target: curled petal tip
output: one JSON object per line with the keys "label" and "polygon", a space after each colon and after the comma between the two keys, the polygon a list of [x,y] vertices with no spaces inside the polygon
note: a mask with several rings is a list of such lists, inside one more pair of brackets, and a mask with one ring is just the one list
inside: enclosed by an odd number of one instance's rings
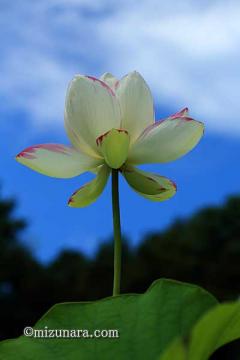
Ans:
{"label": "curled petal tip", "polygon": [[183,118],[188,117],[189,111],[188,107],[186,107],[181,110],[170,116],[170,117],[168,118],[173,120],[177,118],[180,118],[185,119]]}
{"label": "curled petal tip", "polygon": [[29,159],[34,159],[36,158],[34,154],[34,149],[33,149],[30,147],[17,154],[17,156],[15,158],[17,161],[22,158]]}
{"label": "curled petal tip", "polygon": [[17,162],[21,162],[21,158],[25,157],[24,156],[21,152],[14,157],[14,158]]}
{"label": "curled petal tip", "polygon": [[73,198],[73,197],[71,197],[68,201],[68,206],[70,206],[71,208],[73,201],[74,203]]}
{"label": "curled petal tip", "polygon": [[96,142],[97,146],[100,146],[102,142],[104,137],[108,135],[107,134],[111,131],[110,130],[106,132],[98,137],[97,136]]}
{"label": "curled petal tip", "polygon": [[14,159],[15,161],[20,162],[20,155],[19,154],[15,156]]}
{"label": "curled petal tip", "polygon": [[102,144],[103,140],[107,135],[113,131],[117,131],[119,133],[126,133],[124,134],[128,135],[128,131],[124,129],[114,129],[114,128],[110,130],[101,135],[96,138],[96,142],[97,146],[100,146]]}

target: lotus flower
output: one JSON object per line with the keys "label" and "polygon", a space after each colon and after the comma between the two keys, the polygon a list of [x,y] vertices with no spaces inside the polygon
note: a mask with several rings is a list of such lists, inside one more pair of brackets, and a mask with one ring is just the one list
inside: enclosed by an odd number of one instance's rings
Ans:
{"label": "lotus flower", "polygon": [[83,207],[95,201],[102,192],[107,182],[111,169],[118,169],[132,188],[139,194],[148,199],[155,201],[162,201],[168,199],[176,193],[176,185],[170,180],[162,176],[143,171],[135,167],[137,165],[151,163],[163,163],[175,160],[189,152],[199,141],[203,134],[204,127],[202,123],[189,117],[187,108],[163,120],[155,121],[152,95],[146,83],[139,73],[133,71],[119,80],[109,73],[103,74],[100,79],[90,76],[76,75],[71,82],[67,91],[65,107],[65,127],[72,146],[56,144],[45,144],[29,147],[17,155],[16,160],[21,163],[42,174],[60,178],[69,178],[77,176],[86,171],[90,171],[96,174],[95,178],[79,189],[72,195],[68,203],[71,207]]}

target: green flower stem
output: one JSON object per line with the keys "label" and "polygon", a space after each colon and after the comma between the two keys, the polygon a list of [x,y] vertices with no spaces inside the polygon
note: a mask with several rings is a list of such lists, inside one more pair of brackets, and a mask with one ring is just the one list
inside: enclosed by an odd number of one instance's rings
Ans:
{"label": "green flower stem", "polygon": [[122,249],[121,232],[120,215],[119,200],[118,170],[114,169],[112,169],[112,207],[113,217],[114,239],[114,269],[113,292],[113,296],[119,295],[120,293],[121,266],[121,253]]}

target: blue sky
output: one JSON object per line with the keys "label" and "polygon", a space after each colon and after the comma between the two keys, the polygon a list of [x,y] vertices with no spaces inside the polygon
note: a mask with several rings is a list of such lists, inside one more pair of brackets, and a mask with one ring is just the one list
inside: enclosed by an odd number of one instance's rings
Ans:
{"label": "blue sky", "polygon": [[0,4],[1,44],[0,67],[1,71],[0,88],[0,158],[1,170],[0,177],[3,195],[16,197],[18,201],[18,214],[28,219],[29,227],[23,238],[42,262],[50,260],[63,248],[68,247],[81,250],[90,255],[95,251],[99,243],[112,235],[110,183],[98,202],[85,209],[67,208],[66,203],[71,193],[92,176],[88,174],[69,180],[53,179],[39,175],[15,162],[12,158],[21,150],[30,145],[48,142],[68,143],[63,124],[64,99],[67,85],[75,73],[98,75],[108,70],[119,77],[135,69],[142,73],[152,90],[158,119],[188,105],[192,116],[204,122],[206,126],[205,136],[197,148],[181,159],[168,164],[144,166],[172,179],[178,184],[178,193],[172,200],[158,204],[150,202],[136,195],[121,180],[121,206],[123,231],[135,245],[147,232],[164,228],[177,217],[186,217],[203,206],[222,203],[227,196],[239,193],[240,185],[239,155],[240,151],[239,91],[240,79],[239,57],[240,53],[240,5],[238,1],[203,1],[199,3],[192,1],[167,1],[143,0],[139,2],[125,1],[113,2],[109,1],[59,0],[33,2],[26,0],[11,2],[2,0]]}

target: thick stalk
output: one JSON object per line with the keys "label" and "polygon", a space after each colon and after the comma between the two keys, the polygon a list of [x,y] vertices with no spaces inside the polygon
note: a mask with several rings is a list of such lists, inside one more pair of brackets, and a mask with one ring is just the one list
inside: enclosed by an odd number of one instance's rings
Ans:
{"label": "thick stalk", "polygon": [[121,268],[121,250],[122,246],[121,239],[121,233],[120,214],[119,199],[118,170],[114,169],[112,169],[112,207],[113,217],[114,239],[114,269],[113,292],[113,296],[119,295],[120,293]]}

